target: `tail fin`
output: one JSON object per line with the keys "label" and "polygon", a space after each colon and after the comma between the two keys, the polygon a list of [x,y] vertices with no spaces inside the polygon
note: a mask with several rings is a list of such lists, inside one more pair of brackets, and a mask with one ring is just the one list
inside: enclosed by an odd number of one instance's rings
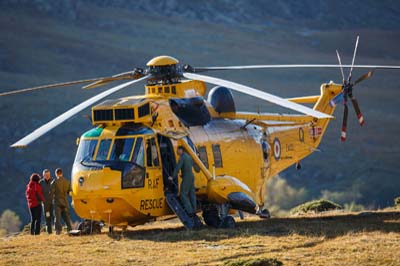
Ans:
{"label": "tail fin", "polygon": [[[330,115],[333,115],[336,105],[331,103],[334,98],[338,95],[339,95],[342,90],[342,85],[340,84],[328,83],[330,84],[322,84],[321,87],[321,94],[313,109]],[[321,136],[324,134],[329,122],[330,122],[330,119],[321,119],[316,122],[315,126],[322,129]],[[318,146],[322,138],[317,138],[319,139],[315,142],[316,147]]]}

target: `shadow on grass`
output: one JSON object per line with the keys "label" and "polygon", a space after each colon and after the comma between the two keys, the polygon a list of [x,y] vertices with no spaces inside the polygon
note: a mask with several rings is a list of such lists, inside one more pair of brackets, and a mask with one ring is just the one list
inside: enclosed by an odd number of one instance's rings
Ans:
{"label": "shadow on grass", "polygon": [[[123,236],[125,239],[159,241],[168,242],[205,240],[206,241],[217,241],[229,238],[238,237],[242,237],[258,235],[263,236],[282,237],[294,234],[309,236],[321,236],[327,238],[333,238],[345,235],[349,233],[368,232],[378,231],[387,233],[390,232],[400,232],[400,210],[393,212],[366,212],[358,214],[336,215],[319,217],[274,218],[265,220],[247,221],[246,220],[238,222],[235,229],[216,229],[208,227],[194,231],[188,231],[183,226],[178,228],[159,228],[139,229],[125,232]],[[118,233],[109,237],[119,238],[122,236]]]}

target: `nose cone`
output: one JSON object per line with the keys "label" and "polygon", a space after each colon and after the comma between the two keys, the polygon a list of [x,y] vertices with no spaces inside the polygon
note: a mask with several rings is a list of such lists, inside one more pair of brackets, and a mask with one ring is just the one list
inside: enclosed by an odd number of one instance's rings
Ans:
{"label": "nose cone", "polygon": [[179,62],[176,58],[169,56],[168,56],[162,55],[164,56],[159,56],[154,58],[147,62],[149,63],[145,64],[150,67],[159,66],[175,65],[179,63]]}
{"label": "nose cone", "polygon": [[256,204],[249,196],[242,192],[233,192],[228,195],[229,204],[230,203],[231,204],[233,209],[241,210],[250,213],[255,213],[256,211]]}

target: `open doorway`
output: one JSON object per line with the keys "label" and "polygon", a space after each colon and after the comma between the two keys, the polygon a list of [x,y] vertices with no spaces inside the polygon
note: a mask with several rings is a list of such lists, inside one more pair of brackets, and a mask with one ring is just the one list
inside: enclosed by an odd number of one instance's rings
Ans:
{"label": "open doorway", "polygon": [[160,153],[162,165],[163,180],[164,186],[164,191],[166,192],[170,192],[177,193],[177,185],[176,185],[178,180],[174,180],[171,183],[168,179],[169,176],[172,176],[176,165],[176,160],[173,146],[170,139],[167,137],[160,135],[158,135],[158,140],[160,149]]}

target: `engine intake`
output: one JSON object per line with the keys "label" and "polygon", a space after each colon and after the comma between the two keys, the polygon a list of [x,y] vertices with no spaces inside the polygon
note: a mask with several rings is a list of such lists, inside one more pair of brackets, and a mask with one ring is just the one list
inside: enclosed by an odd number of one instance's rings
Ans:
{"label": "engine intake", "polygon": [[232,112],[236,112],[236,110],[234,100],[232,93],[228,88],[220,86],[219,86],[212,88],[208,96],[208,101],[218,113]]}

